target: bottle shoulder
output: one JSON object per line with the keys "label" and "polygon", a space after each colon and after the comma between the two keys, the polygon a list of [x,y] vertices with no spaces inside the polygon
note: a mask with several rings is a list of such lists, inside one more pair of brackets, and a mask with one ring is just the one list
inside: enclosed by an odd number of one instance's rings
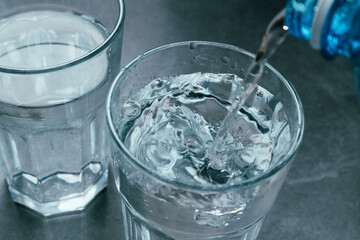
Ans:
{"label": "bottle shoulder", "polygon": [[322,48],[322,52],[326,55],[344,55],[350,57],[355,54],[359,53],[360,49],[360,1],[348,0],[337,0],[328,15],[326,22],[322,31],[322,38],[321,42]]}
{"label": "bottle shoulder", "polygon": [[320,49],[325,58],[330,58],[336,55],[344,55],[349,57],[360,51],[360,0],[287,0],[285,24],[289,27],[290,34],[298,38],[306,40],[310,40],[311,45],[316,49]]}
{"label": "bottle shoulder", "polygon": [[318,0],[288,0],[286,6],[286,12],[285,23],[289,28],[290,34],[300,39],[307,40],[311,39],[311,31],[313,19],[315,12],[315,8],[317,4]]}

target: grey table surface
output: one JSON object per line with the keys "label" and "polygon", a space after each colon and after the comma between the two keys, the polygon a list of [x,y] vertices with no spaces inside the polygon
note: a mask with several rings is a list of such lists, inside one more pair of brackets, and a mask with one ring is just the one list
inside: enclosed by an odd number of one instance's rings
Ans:
{"label": "grey table surface", "polygon": [[[356,240],[360,238],[360,105],[357,100],[351,63],[348,59],[340,58],[333,61],[326,61],[305,42],[289,37],[269,62],[294,84],[304,105],[306,124],[304,140],[293,165],[274,205],[266,219],[260,233],[259,240],[322,240]],[[126,64],[138,55],[154,47],[173,42],[189,40],[204,40],[232,44],[253,52],[257,49],[260,40],[268,22],[285,4],[285,0],[126,0],[126,17],[124,33],[122,66]],[[119,197],[115,189],[111,175],[109,186],[82,213],[50,218],[43,218],[29,210],[12,202],[2,173],[0,173],[0,239],[92,239],[122,239],[118,236],[122,230],[122,221]]]}

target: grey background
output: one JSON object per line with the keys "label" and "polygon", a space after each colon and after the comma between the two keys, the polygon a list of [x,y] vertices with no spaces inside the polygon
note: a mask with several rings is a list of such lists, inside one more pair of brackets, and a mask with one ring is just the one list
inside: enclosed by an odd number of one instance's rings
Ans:
{"label": "grey background", "polygon": [[[269,62],[294,84],[303,102],[306,118],[305,138],[299,152],[274,206],[266,219],[258,240],[317,240],[321,239],[332,240],[360,240],[360,105],[357,100],[351,64],[349,60],[342,57],[330,62],[326,61],[305,42],[290,37]],[[126,0],[126,17],[123,48],[123,66],[138,55],[152,48],[168,43],[187,40],[205,40],[232,44],[253,52],[257,49],[260,40],[268,22],[285,4],[285,0]],[[4,176],[0,172],[0,239],[114,239],[118,239],[121,231],[121,213],[119,199],[110,175],[110,185],[82,213],[45,219],[24,208],[13,203],[5,183]]]}

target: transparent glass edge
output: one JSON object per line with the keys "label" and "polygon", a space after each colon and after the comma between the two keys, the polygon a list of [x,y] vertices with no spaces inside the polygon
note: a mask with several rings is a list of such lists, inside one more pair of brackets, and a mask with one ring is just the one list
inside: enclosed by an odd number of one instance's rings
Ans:
{"label": "transparent glass edge", "polygon": [[0,66],[0,72],[11,74],[40,74],[58,71],[80,64],[97,56],[101,54],[116,38],[121,32],[123,28],[125,17],[125,5],[124,0],[118,0],[119,6],[119,16],[116,25],[109,36],[106,39],[106,40],[97,47],[88,53],[79,58],[73,60],[69,62],[49,67],[44,68],[32,69],[8,68],[9,67]]}

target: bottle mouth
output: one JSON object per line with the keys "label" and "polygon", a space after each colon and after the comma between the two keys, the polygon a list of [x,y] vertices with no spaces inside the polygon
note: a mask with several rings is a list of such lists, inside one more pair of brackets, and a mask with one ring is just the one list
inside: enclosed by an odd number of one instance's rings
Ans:
{"label": "bottle mouth", "polygon": [[314,49],[318,49],[318,51],[321,47],[321,38],[323,30],[324,25],[326,21],[328,14],[335,0],[318,0],[318,1],[314,9],[314,13],[312,25],[311,30],[310,44]]}

